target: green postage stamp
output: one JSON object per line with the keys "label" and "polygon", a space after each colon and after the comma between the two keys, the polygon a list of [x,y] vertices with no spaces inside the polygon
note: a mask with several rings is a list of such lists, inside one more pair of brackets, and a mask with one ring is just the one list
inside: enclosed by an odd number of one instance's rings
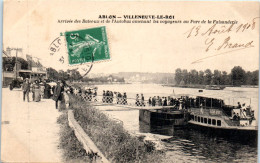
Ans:
{"label": "green postage stamp", "polygon": [[72,31],[65,32],[66,42],[67,42],[68,56],[68,60],[70,65],[80,64],[90,62],[100,61],[105,60],[109,60],[110,58],[108,43],[106,31],[106,29],[103,25],[102,27],[98,27],[80,30]]}

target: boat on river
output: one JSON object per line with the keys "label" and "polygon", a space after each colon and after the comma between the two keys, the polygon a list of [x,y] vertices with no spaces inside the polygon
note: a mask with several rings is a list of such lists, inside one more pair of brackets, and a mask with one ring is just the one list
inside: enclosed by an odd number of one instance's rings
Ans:
{"label": "boat on river", "polygon": [[251,105],[245,106],[239,106],[225,105],[224,101],[220,99],[206,97],[198,96],[195,100],[200,101],[198,105],[194,104],[189,108],[190,118],[188,123],[193,126],[198,128],[202,128],[204,131],[207,130],[216,134],[234,136],[240,136],[244,138],[255,139],[257,138],[257,134],[258,130],[257,122],[254,115],[254,112],[250,106]]}
{"label": "boat on river", "polygon": [[[139,120],[147,124],[157,126],[166,126],[183,127],[189,124],[188,126],[193,126],[203,128],[204,131],[208,129],[213,132],[217,131],[221,135],[225,134],[238,135],[242,134],[246,137],[252,137],[256,138],[258,129],[256,120],[254,116],[254,112],[250,106],[246,107],[238,107],[224,104],[226,103],[220,98],[210,97],[210,95],[198,96],[182,94],[172,95],[173,103],[167,106],[152,106],[148,105],[138,106],[129,100],[135,101],[135,99],[127,98],[128,103],[123,103],[123,99],[119,104],[118,100],[105,100],[106,102],[101,102],[95,101],[95,105],[109,106],[113,106],[117,107],[122,110],[128,109],[132,109],[139,110]],[[146,101],[142,103],[146,103]]]}
{"label": "boat on river", "polygon": [[207,90],[222,90],[226,87],[225,86],[213,85],[212,85],[206,85],[205,88]]}
{"label": "boat on river", "polygon": [[183,110],[179,110],[172,107],[173,108],[163,109],[140,109],[139,112],[139,120],[143,122],[152,126],[168,126],[179,127],[183,127],[188,124],[188,120],[189,116],[188,115],[188,111],[184,109]]}

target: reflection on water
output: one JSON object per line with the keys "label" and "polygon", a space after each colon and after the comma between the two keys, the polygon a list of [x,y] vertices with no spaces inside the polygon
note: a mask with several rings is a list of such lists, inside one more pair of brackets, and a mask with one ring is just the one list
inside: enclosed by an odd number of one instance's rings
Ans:
{"label": "reflection on water", "polygon": [[174,130],[173,126],[153,126],[146,124],[146,123],[139,120],[139,131],[142,133],[150,133],[163,135],[172,136],[174,132]]}
{"label": "reflection on water", "polygon": [[247,162],[256,162],[257,151],[256,148],[248,145],[243,145],[238,142],[229,141],[229,140],[221,137],[211,136],[205,135],[199,131],[193,130],[184,130],[180,131],[176,131],[171,139],[167,141],[166,145],[168,150],[174,154],[176,150],[186,155],[190,157],[189,158],[193,157],[202,161],[230,162],[236,161]]}
{"label": "reflection on water", "polygon": [[191,127],[187,127],[180,129],[175,129],[171,126],[166,127],[156,126],[151,126],[140,121],[139,126],[140,132],[167,135],[172,135],[172,138],[164,140],[167,152],[166,151],[167,158],[166,156],[165,162],[176,162],[174,161],[183,162],[196,162],[200,161],[205,162],[257,162],[257,152],[256,141],[250,141],[246,142],[235,137],[216,136],[216,135],[200,131]]}
{"label": "reflection on water", "polygon": [[[181,129],[172,128],[171,126],[150,126],[139,121],[139,111],[135,110],[132,110],[110,106],[99,106],[98,109],[102,110],[110,116],[122,121],[125,128],[131,132],[137,132],[159,134],[172,136],[172,138],[164,141],[167,150],[164,162],[237,162],[257,162],[257,141],[241,141],[235,137],[221,136],[217,136],[213,134],[203,132],[199,130],[189,127]],[[146,99],[153,95],[166,96],[172,94],[174,88],[175,94],[198,94],[198,89],[180,88],[163,87],[159,85],[151,84],[141,84],[137,85],[131,84],[126,85],[103,85],[99,86],[99,93],[103,90],[110,90],[114,91],[127,92],[128,97],[133,98],[135,97],[136,93],[143,93]],[[224,100],[226,104],[236,104],[238,100],[242,103],[244,102],[251,105],[255,112],[256,117],[258,120],[258,88],[226,88],[223,90],[204,90],[201,95],[216,97],[220,97]]]}

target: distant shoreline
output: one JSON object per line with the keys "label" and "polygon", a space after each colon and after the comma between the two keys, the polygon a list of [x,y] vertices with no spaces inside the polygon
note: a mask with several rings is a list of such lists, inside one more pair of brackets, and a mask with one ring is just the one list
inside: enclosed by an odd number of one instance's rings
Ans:
{"label": "distant shoreline", "polygon": [[[164,87],[173,87],[186,88],[203,89],[207,89],[205,88],[209,85],[184,85],[168,84],[151,83],[141,83],[140,81],[140,84],[156,84],[160,85]],[[109,82],[105,83],[97,82],[96,83],[94,82],[88,83],[90,82],[68,82],[71,84],[88,85],[115,85],[119,84],[118,85],[131,84],[135,84],[137,83],[123,82]],[[257,88],[260,86],[256,85],[243,85],[239,86],[229,85],[213,85],[219,87],[224,87],[224,88],[229,87],[233,87],[250,88]]]}
{"label": "distant shoreline", "polygon": [[[184,85],[168,84],[162,84],[162,86],[167,87],[173,87],[188,88],[201,89],[205,89],[207,85]],[[250,88],[257,88],[260,86],[256,85],[243,85],[239,86],[229,85],[220,85],[220,87],[235,87]]]}

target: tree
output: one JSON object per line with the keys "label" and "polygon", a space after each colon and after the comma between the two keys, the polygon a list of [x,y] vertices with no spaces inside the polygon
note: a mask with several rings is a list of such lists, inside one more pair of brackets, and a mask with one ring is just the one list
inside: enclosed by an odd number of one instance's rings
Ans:
{"label": "tree", "polygon": [[[12,70],[14,69],[16,61],[16,57],[4,57],[2,58],[3,62],[2,60],[3,65],[2,65],[5,70],[13,71]],[[17,58],[17,63],[18,61],[21,65],[21,69],[28,69],[28,62],[22,58],[18,57]]]}
{"label": "tree", "polygon": [[210,69],[206,69],[205,72],[205,81],[204,79],[205,83],[203,84],[210,85],[212,80],[212,75],[213,77],[211,70]]}
{"label": "tree", "polygon": [[220,84],[223,85],[227,85],[231,84],[230,81],[230,77],[227,73],[226,71],[222,71],[222,74],[220,80]]}
{"label": "tree", "polygon": [[188,84],[189,84],[189,74],[187,70],[188,69],[183,69],[182,71],[183,81],[185,85]]}
{"label": "tree", "polygon": [[252,74],[252,85],[258,85],[259,81],[259,70],[255,70],[257,71],[253,71]]}
{"label": "tree", "polygon": [[175,70],[175,80],[178,86],[179,83],[180,85],[180,81],[181,82],[183,78],[182,74],[182,70],[179,68]]}
{"label": "tree", "polygon": [[78,72],[80,71],[74,70],[70,72],[72,73],[71,74],[70,79],[74,81],[77,81],[81,79],[82,77],[80,73]]}
{"label": "tree", "polygon": [[203,71],[199,71],[198,78],[198,84],[204,84],[204,72]]}
{"label": "tree", "polygon": [[221,82],[221,75],[222,77],[221,71],[217,70],[214,70],[213,76],[213,80],[212,78],[213,82],[214,85],[219,85]]}
{"label": "tree", "polygon": [[57,71],[54,69],[50,67],[51,68],[47,68],[47,70],[48,78],[52,80],[58,80],[59,79],[59,75]]}
{"label": "tree", "polygon": [[245,76],[245,80],[244,84],[247,85],[252,85],[252,74],[253,76],[252,72],[248,71],[247,71],[245,75],[246,77]]}
{"label": "tree", "polygon": [[66,72],[62,70],[61,69],[58,73],[58,76],[60,77],[58,77],[60,80],[64,80],[65,81],[69,79],[69,75],[68,72]]}
{"label": "tree", "polygon": [[212,84],[217,85],[233,85],[237,86],[242,85],[258,85],[259,77],[259,70],[258,70],[251,72],[249,71],[245,72],[242,67],[238,66],[235,66],[231,71],[230,75],[225,71],[216,70],[212,73],[210,69],[206,69],[205,71],[200,71],[198,72],[197,70],[193,69],[189,72],[185,69],[182,70],[179,68],[175,70],[175,80],[177,85],[195,84],[208,85]]}
{"label": "tree", "polygon": [[198,70],[197,72],[194,68],[192,71],[191,69],[190,76],[190,82],[193,84],[198,84],[199,78]]}
{"label": "tree", "polygon": [[239,66],[235,66],[231,71],[231,75],[232,85],[238,86],[243,85],[246,80],[246,75],[245,70],[241,67]]}

